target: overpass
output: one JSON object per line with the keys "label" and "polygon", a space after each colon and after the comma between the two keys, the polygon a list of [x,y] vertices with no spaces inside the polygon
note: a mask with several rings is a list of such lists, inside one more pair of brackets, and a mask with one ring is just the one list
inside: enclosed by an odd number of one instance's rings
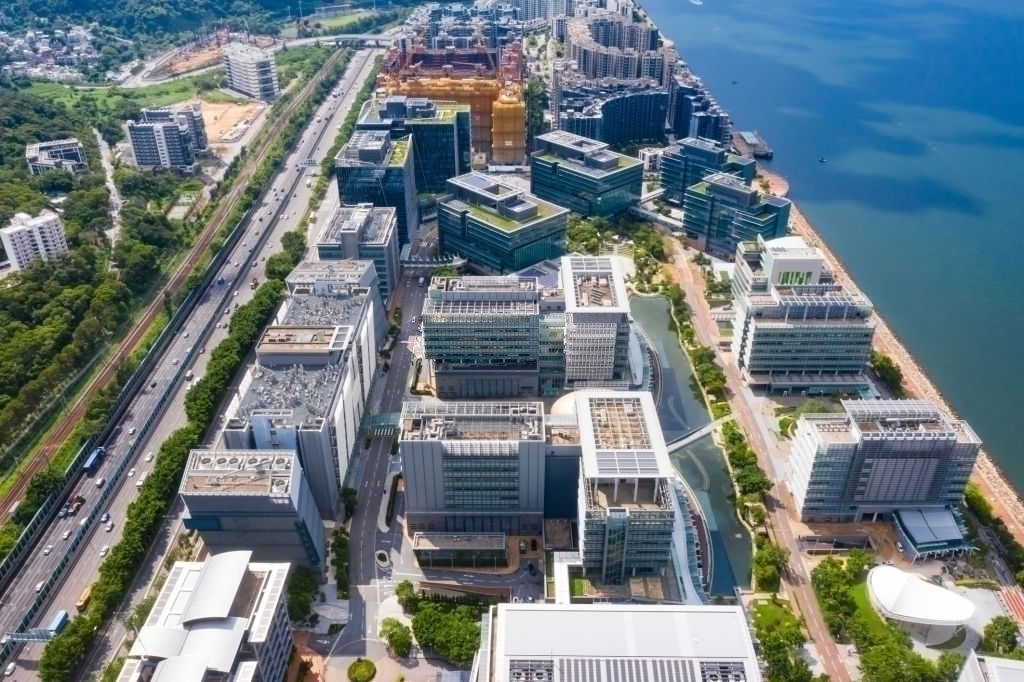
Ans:
{"label": "overpass", "polygon": [[734,419],[734,414],[729,414],[702,427],[693,430],[665,445],[669,453],[687,446],[710,434],[719,426]]}
{"label": "overpass", "polygon": [[333,44],[337,46],[348,45],[356,43],[363,44],[374,44],[378,46],[389,46],[395,40],[395,36],[384,33],[367,33],[365,34],[339,34],[290,40],[271,46],[270,50],[277,51],[285,47],[289,48],[320,44],[325,45]]}
{"label": "overpass", "polygon": [[649,220],[666,227],[675,232],[681,232],[683,229],[683,223],[682,222],[663,215],[660,213],[636,205],[629,208],[629,212],[642,218]]}

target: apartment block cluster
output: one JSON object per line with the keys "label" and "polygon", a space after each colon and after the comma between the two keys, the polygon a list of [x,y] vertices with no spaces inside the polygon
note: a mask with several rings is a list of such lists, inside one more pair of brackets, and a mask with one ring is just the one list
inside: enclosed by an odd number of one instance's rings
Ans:
{"label": "apartment block cluster", "polygon": [[92,45],[93,37],[89,27],[77,25],[66,28],[56,28],[49,30],[29,29],[19,36],[0,30],[0,43],[9,59],[0,69],[0,73],[8,77],[24,76],[62,82],[74,82],[83,79],[76,67],[94,63],[100,58],[99,52]]}
{"label": "apartment block cluster", "polygon": [[25,269],[37,258],[46,261],[59,258],[68,253],[69,249],[60,217],[54,211],[44,210],[39,215],[34,217],[24,213],[15,214],[8,226],[0,229],[0,238],[10,271],[19,271]]}
{"label": "apartment block cluster", "polygon": [[198,101],[189,105],[141,110],[139,120],[129,120],[126,126],[133,159],[136,167],[144,169],[170,169],[187,172],[194,170],[199,156],[207,151],[209,145],[200,103]]}

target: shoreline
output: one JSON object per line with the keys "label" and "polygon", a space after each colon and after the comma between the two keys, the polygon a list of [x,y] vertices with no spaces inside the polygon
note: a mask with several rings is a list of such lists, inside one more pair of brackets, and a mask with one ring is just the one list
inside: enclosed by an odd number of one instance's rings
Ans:
{"label": "shoreline", "polygon": [[[908,396],[932,401],[948,416],[956,419],[960,418],[904,345],[902,341],[892,330],[877,308],[874,312],[876,327],[873,344],[876,350],[890,357],[903,373],[903,384]],[[982,446],[970,479],[980,486],[986,498],[992,504],[995,515],[1003,520],[1017,541],[1024,544],[1024,501],[998,465]],[[844,285],[860,290],[839,259],[794,202],[791,207],[789,228],[791,233],[805,238],[807,242],[822,251],[837,280]],[[788,195],[790,185],[784,177],[759,165],[758,173],[768,180],[770,193],[783,197]]]}

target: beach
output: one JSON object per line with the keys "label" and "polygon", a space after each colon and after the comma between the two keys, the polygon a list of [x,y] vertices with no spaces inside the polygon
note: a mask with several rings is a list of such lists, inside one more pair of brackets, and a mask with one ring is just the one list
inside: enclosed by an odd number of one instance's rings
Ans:
{"label": "beach", "polygon": [[[890,357],[903,373],[903,386],[909,397],[931,400],[949,416],[960,419],[897,336],[892,331],[879,311],[875,309],[876,332],[874,338],[874,345],[876,350]],[[1024,504],[1019,495],[983,447],[979,454],[972,477],[992,505],[994,513],[1003,520],[1018,542],[1024,543]],[[822,250],[837,280],[844,285],[858,288],[839,259],[800,211],[797,205],[793,203],[790,216],[790,231]],[[780,196],[788,196],[789,185],[785,178],[759,167],[759,173],[768,180],[771,193]]]}

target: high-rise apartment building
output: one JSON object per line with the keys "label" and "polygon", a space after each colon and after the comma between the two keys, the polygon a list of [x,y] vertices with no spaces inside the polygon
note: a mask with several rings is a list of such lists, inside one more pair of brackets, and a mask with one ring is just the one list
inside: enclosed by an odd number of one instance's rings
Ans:
{"label": "high-rise apartment building", "polygon": [[714,140],[724,145],[729,144],[732,130],[731,119],[706,88],[701,80],[686,68],[672,74],[668,81],[669,104],[668,109],[668,126],[677,138],[696,137]]}
{"label": "high-rise apartment building", "polygon": [[445,192],[447,179],[470,172],[472,152],[471,131],[471,110],[469,105],[450,102],[436,102],[423,97],[409,97],[394,95],[382,100],[371,99],[364,104],[356,125],[356,130],[388,130],[392,139],[400,139],[408,135],[412,136],[416,152],[414,160],[417,189],[422,192]]}
{"label": "high-rise apartment building", "polygon": [[178,491],[186,508],[184,524],[187,529],[197,531],[208,549],[214,553],[251,549],[257,559],[263,561],[283,561],[306,566],[324,575],[327,568],[327,542],[323,524],[305,472],[294,450],[278,449],[262,449],[216,450],[191,450]]}
{"label": "high-rise apartment building", "polygon": [[0,228],[0,240],[13,270],[23,270],[35,259],[40,258],[45,261],[57,258],[68,253],[69,249],[61,221],[58,215],[52,211],[45,210],[35,217],[22,213],[15,214],[8,227]]}
{"label": "high-rise apartment building", "polygon": [[863,374],[870,355],[875,328],[871,302],[860,292],[835,282],[821,250],[807,245],[801,237],[785,237],[768,241],[759,236],[753,241],[738,244],[732,282],[735,311],[732,354],[747,384],[775,394],[806,395],[841,393],[851,395],[871,391],[871,381]]}
{"label": "high-rise apartment building", "polygon": [[789,483],[801,520],[807,522],[853,522],[887,516],[901,510],[954,509],[960,504],[982,442],[966,422],[948,418],[929,400],[859,400],[842,402],[844,414],[803,414],[797,424],[789,462]]}
{"label": "high-rise apartment building", "polygon": [[790,200],[761,192],[746,185],[741,178],[717,172],[686,188],[683,203],[684,216],[683,225],[687,237],[696,241],[699,248],[713,255],[723,258],[732,258],[739,242],[754,241],[759,235],[767,240],[786,235],[791,205]]}
{"label": "high-rise apartment building", "polygon": [[438,199],[438,229],[440,250],[444,253],[462,256],[474,267],[487,272],[499,274],[515,271],[564,253],[568,210],[533,196],[514,186],[486,175],[476,172],[447,180],[448,194]]}
{"label": "high-rise apartment building", "polygon": [[257,100],[271,101],[281,93],[273,53],[250,45],[235,42],[226,47],[223,52],[228,87]]}
{"label": "high-rise apartment building", "polygon": [[401,418],[399,442],[405,486],[406,522],[408,532],[419,532],[540,534],[544,508],[545,444],[543,405],[537,402],[405,402]]}
{"label": "high-rise apartment building", "polygon": [[579,392],[574,394],[582,457],[579,482],[578,515],[580,552],[585,573],[603,583],[620,584],[631,577],[661,575],[672,560],[673,535],[676,529],[678,504],[674,498],[670,482],[674,475],[652,397],[648,392]]}
{"label": "high-rise apartment building", "polygon": [[421,311],[425,356],[431,362],[437,396],[443,398],[508,398],[537,396],[539,389],[539,358],[540,294],[535,278],[485,277],[433,278]]}
{"label": "high-rise apartment building", "polygon": [[213,555],[204,562],[174,562],[143,625],[138,631],[117,680],[123,682],[226,680],[233,682],[255,682],[284,679],[294,644],[287,612],[285,589],[290,564],[252,561],[250,551],[235,551]]}
{"label": "high-rise apartment building", "polygon": [[597,216],[608,217],[626,210],[639,202],[643,179],[643,166],[639,160],[608,150],[608,144],[563,131],[554,131],[534,138],[534,151],[531,156],[531,192],[537,196],[567,208],[585,217]]}
{"label": "high-rise apartment building", "polygon": [[663,150],[660,165],[660,183],[664,190],[664,199],[672,204],[681,205],[687,188],[702,181],[708,176],[718,173],[733,175],[743,180],[744,184],[750,185],[756,173],[756,161],[730,153],[719,141],[702,138],[688,137]]}
{"label": "high-rise apartment building", "polygon": [[289,294],[275,323],[266,328],[256,347],[256,363],[240,382],[239,394],[228,406],[223,434],[224,448],[244,450],[290,449],[296,451],[322,517],[334,518],[340,498],[340,492],[352,454],[358,449],[358,434],[378,360],[378,350],[387,327],[373,262],[345,260],[303,262],[285,279]]}
{"label": "high-rise apartment building", "polygon": [[208,149],[208,140],[199,103],[187,108],[142,109],[139,121],[128,121],[127,126],[128,135],[136,165],[141,168],[169,168],[189,171],[194,167],[196,154]]}
{"label": "high-rise apartment building", "polygon": [[30,173],[34,175],[53,169],[63,169],[75,174],[87,171],[84,148],[80,141],[75,138],[68,138],[59,140],[42,142],[27,145],[25,153],[26,159]]}
{"label": "high-rise apartment building", "polygon": [[388,132],[381,130],[356,130],[335,158],[335,170],[341,202],[345,204],[369,203],[379,207],[395,207],[400,247],[411,242],[412,236],[419,225],[419,208],[416,196],[415,165],[414,158],[415,146],[411,135],[393,141]]}
{"label": "high-rise apartment building", "polygon": [[372,261],[376,270],[381,297],[386,306],[397,284],[400,274],[396,210],[391,207],[377,207],[365,203],[353,206],[349,205],[338,206],[325,223],[316,241],[315,247],[320,260],[362,259]]}
{"label": "high-rise apartment building", "polygon": [[[653,88],[640,82],[637,86],[617,87],[606,91],[595,97],[585,106],[579,109],[565,109],[559,113],[558,129],[614,145],[631,144],[662,144],[665,139],[665,121],[669,97],[664,88]],[[568,102],[565,91],[563,91],[563,101]]]}
{"label": "high-rise apartment building", "polygon": [[[640,371],[638,366],[631,372],[630,353],[631,334],[629,317],[630,313],[623,277],[616,259],[607,257],[567,256],[562,259],[561,278],[565,301],[565,324],[564,341],[566,385],[575,389],[595,386],[625,388],[640,382],[635,380],[634,373]],[[639,346],[634,350],[639,355]]]}

